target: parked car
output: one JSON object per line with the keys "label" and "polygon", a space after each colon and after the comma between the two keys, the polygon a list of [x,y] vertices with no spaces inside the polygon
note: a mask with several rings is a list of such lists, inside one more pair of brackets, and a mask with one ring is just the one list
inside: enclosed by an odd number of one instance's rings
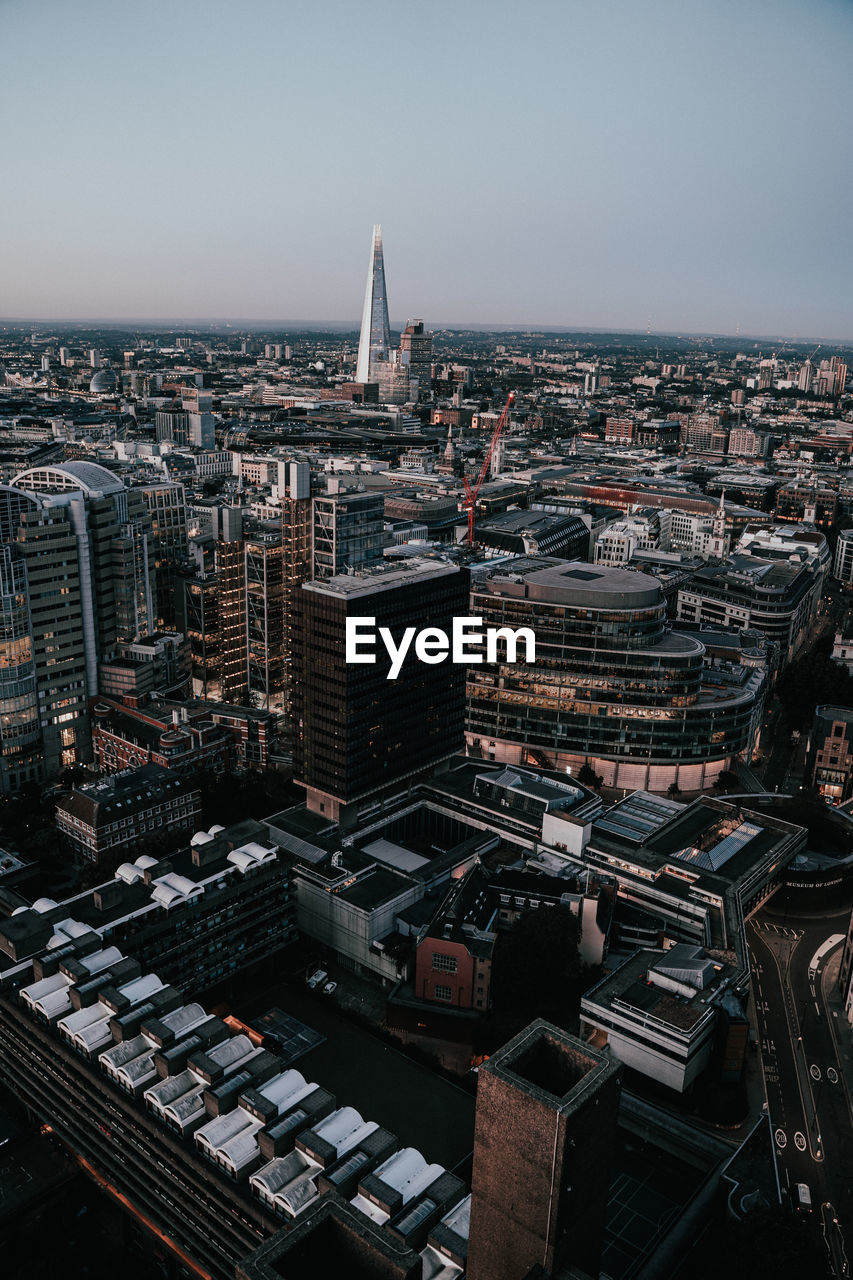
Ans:
{"label": "parked car", "polygon": [[324,993],[328,995],[332,995],[335,991],[337,987],[337,981],[327,981],[323,988]]}
{"label": "parked car", "polygon": [[317,969],[307,981],[308,987],[313,990],[318,987],[328,979],[328,973],[321,969]]}
{"label": "parked car", "polygon": [[803,1212],[811,1212],[812,1208],[812,1203],[810,1190],[807,1184],[803,1183],[795,1184],[795,1190],[798,1209]]}

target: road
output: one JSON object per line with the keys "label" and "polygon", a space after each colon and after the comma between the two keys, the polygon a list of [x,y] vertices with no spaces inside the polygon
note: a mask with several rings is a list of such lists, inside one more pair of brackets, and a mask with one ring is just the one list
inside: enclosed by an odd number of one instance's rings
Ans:
{"label": "road", "polygon": [[847,1277],[843,1238],[853,1239],[853,1124],[850,1105],[830,1024],[831,1014],[822,994],[821,977],[829,952],[814,960],[819,948],[831,938],[846,935],[851,909],[826,916],[784,916],[773,912],[772,903],[749,921],[748,934],[753,970],[753,996],[758,1025],[769,1112],[774,1132],[782,1186],[790,1190],[798,1182],[810,1187],[816,1231],[821,1230],[837,1277]]}

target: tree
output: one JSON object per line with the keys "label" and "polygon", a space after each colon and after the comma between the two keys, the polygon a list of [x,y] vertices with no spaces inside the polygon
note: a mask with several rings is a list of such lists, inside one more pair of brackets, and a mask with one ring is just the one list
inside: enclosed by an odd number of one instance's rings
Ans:
{"label": "tree", "polygon": [[781,675],[777,683],[777,692],[789,729],[806,731],[811,728],[816,706],[826,703],[843,707],[853,707],[853,677],[846,668],[831,659],[832,638],[827,636],[821,638],[808,653],[791,663]]}
{"label": "tree", "polygon": [[762,1206],[753,1210],[737,1221],[727,1222],[721,1230],[709,1231],[703,1239],[701,1250],[697,1250],[696,1269],[691,1271],[696,1280],[719,1280],[722,1276],[730,1280],[782,1280],[828,1280],[830,1275],[825,1248],[816,1232],[811,1231],[805,1218],[779,1206]]}
{"label": "tree", "polygon": [[666,793],[671,797],[675,797],[681,794],[681,790],[677,782],[673,781],[669,786]]}
{"label": "tree", "polygon": [[566,906],[543,906],[523,913],[510,929],[500,934],[495,945],[492,964],[492,1001],[495,1007],[507,1010],[523,1010],[530,1019],[546,1011],[568,1006],[575,1013],[584,984],[585,970],[578,951],[580,932],[577,916]]}
{"label": "tree", "polygon": [[739,781],[736,773],[729,770],[722,770],[714,782],[714,787],[722,791],[730,791],[733,787],[737,786]]}
{"label": "tree", "polygon": [[583,785],[599,789],[603,786],[604,780],[603,776],[596,773],[587,760],[585,761],[578,773],[577,777],[579,782]]}

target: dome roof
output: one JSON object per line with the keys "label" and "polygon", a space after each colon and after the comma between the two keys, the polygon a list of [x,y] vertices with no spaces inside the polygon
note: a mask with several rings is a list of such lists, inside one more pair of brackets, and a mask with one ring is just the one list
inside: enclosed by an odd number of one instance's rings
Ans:
{"label": "dome roof", "polygon": [[58,465],[32,469],[19,473],[15,478],[15,484],[25,490],[58,493],[81,490],[85,493],[101,495],[124,492],[124,486],[114,473],[98,464],[83,460],[71,460]]}
{"label": "dome roof", "polygon": [[102,369],[92,377],[89,388],[90,392],[97,393],[107,393],[116,390],[118,383],[118,378],[114,371],[107,369]]}

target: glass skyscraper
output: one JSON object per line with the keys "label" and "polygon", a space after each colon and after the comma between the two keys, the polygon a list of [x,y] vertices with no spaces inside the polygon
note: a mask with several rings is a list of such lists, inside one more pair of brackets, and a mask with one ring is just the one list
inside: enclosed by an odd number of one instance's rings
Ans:
{"label": "glass skyscraper", "polygon": [[359,343],[357,366],[357,381],[361,383],[376,381],[374,367],[377,362],[388,362],[391,354],[391,343],[384,266],[381,225],[376,224],[374,228]]}

